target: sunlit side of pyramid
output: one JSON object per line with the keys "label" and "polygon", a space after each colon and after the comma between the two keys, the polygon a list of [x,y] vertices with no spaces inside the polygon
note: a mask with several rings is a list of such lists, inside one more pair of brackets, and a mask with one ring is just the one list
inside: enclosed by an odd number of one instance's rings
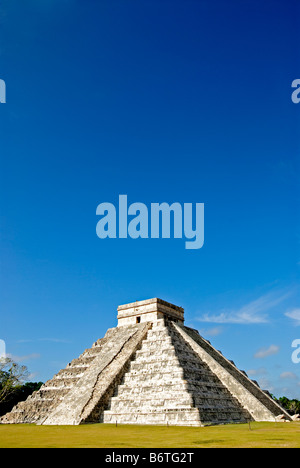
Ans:
{"label": "sunlit side of pyramid", "polygon": [[118,306],[118,326],[108,330],[104,337],[98,341],[45,384],[25,401],[20,403],[9,413],[0,419],[0,423],[33,423],[49,425],[95,423],[141,424],[195,426],[230,423],[242,423],[250,420],[263,421],[274,421],[279,415],[290,421],[290,416],[264,391],[242,371],[238,370],[232,361],[228,360],[195,330],[184,326],[184,310],[160,299],[156,298]]}

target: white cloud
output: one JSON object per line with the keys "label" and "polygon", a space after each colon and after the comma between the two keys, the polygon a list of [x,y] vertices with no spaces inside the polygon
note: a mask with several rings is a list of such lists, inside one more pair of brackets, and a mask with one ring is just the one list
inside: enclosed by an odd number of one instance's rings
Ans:
{"label": "white cloud", "polygon": [[199,321],[205,322],[222,323],[247,324],[265,323],[269,322],[267,311],[273,308],[290,296],[290,292],[278,294],[270,293],[262,296],[257,299],[250,302],[236,310],[223,309],[217,314],[206,313],[196,319]]}
{"label": "white cloud", "polygon": [[300,325],[300,308],[296,308],[292,310],[286,312],[285,315],[286,316],[290,318],[295,321],[295,325],[298,326]]}
{"label": "white cloud", "polygon": [[218,326],[207,329],[202,329],[200,333],[201,333],[202,336],[216,336],[222,333],[223,331],[223,327]]}
{"label": "white cloud", "polygon": [[251,369],[247,371],[247,374],[250,376],[258,376],[265,375],[267,374],[267,370],[264,368],[262,367],[258,369]]}
{"label": "white cloud", "polygon": [[271,345],[267,348],[262,348],[257,351],[254,356],[254,358],[261,359],[278,353],[280,348],[278,348],[280,347],[275,345]]}
{"label": "white cloud", "polygon": [[297,379],[297,376],[292,372],[283,372],[280,376],[281,379]]}
{"label": "white cloud", "polygon": [[71,343],[69,340],[58,338],[39,338],[38,341],[44,341],[60,343],[64,343],[68,344]]}
{"label": "white cloud", "polygon": [[34,339],[22,339],[15,341],[18,343],[30,343],[38,341],[45,342],[65,343],[69,344],[71,341],[65,339],[57,338],[38,338]]}
{"label": "white cloud", "polygon": [[36,359],[40,358],[40,354],[36,353],[30,353],[32,354],[22,356],[18,356],[10,354],[6,355],[9,357],[14,361],[18,363],[21,362],[27,361],[32,359]]}
{"label": "white cloud", "polygon": [[27,380],[31,381],[35,379],[37,377],[38,373],[39,372],[33,372],[29,374],[27,378]]}

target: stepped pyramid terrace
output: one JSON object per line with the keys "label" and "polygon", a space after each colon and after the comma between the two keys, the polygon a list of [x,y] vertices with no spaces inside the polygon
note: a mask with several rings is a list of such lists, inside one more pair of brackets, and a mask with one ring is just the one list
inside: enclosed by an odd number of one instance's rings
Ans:
{"label": "stepped pyramid terrace", "polygon": [[264,391],[231,361],[227,359],[195,330],[184,326],[184,309],[157,298],[123,305],[118,307],[118,326],[108,330],[105,335],[70,363],[23,402],[18,403],[11,412],[1,418],[0,423],[34,423],[44,425],[77,425],[85,423],[139,424],[191,426],[231,423],[242,423],[250,420],[261,421],[274,421],[279,418],[290,420],[288,413],[272,399],[268,392]]}

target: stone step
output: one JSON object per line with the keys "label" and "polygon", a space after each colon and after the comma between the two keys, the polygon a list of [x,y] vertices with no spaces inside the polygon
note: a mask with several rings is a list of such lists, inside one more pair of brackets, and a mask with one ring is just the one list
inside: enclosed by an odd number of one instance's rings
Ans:
{"label": "stone step", "polygon": [[87,355],[85,355],[71,361],[66,367],[66,368],[75,367],[88,367],[90,363],[94,361],[95,356]]}
{"label": "stone step", "polygon": [[162,353],[166,354],[171,353],[175,354],[175,350],[172,344],[163,342],[164,343],[151,342],[145,341],[137,352],[137,356],[143,357],[144,356],[157,356],[157,357]]}
{"label": "stone step", "polygon": [[151,415],[154,419],[158,416],[169,415],[174,414],[172,415],[179,414],[185,416],[189,419],[189,417],[197,415],[199,419],[199,412],[197,408],[160,408],[154,407],[156,408],[142,409],[137,409],[134,414],[130,409],[124,408],[119,411],[105,410],[103,414],[107,415],[129,415],[134,416],[138,414],[141,415]]}
{"label": "stone step", "polygon": [[123,388],[123,386],[119,386],[117,393],[113,398],[116,399],[144,399],[151,398],[155,395],[157,399],[163,400],[164,399],[175,399],[179,398],[183,394],[188,394],[194,406],[208,402],[210,405],[212,401],[216,405],[224,403],[227,407],[229,405],[234,406],[233,401],[231,396],[223,395],[201,394],[195,395],[189,392],[187,385],[183,384],[177,384],[179,385],[166,386],[162,389],[157,390],[155,386],[143,387],[137,390],[137,389],[129,387]]}
{"label": "stone step", "polygon": [[142,401],[136,402],[123,400],[125,401],[120,401],[116,403],[111,402],[110,410],[113,412],[122,412],[122,410],[130,411],[134,412],[139,411],[143,411],[147,412],[147,411],[159,409],[164,408],[175,409],[190,409],[191,404],[188,400],[184,400],[174,403],[174,400],[165,400],[162,402],[158,401],[154,402],[150,400],[144,403]]}
{"label": "stone step", "polygon": [[69,378],[73,378],[75,377],[79,378],[83,375],[87,368],[85,367],[73,367],[75,368],[69,367],[71,368],[66,368],[59,371],[59,372],[56,376],[56,378],[64,378],[62,379]]}
{"label": "stone step", "polygon": [[145,341],[139,351],[142,352],[139,354],[147,353],[156,355],[158,354],[158,350],[167,351],[175,351],[173,346],[171,343],[161,342],[163,343],[157,342],[155,342]]}
{"label": "stone step", "polygon": [[163,379],[165,383],[169,382],[177,383],[184,379],[184,371],[180,368],[176,369],[172,368],[171,370],[165,369],[160,369],[160,372],[150,373],[149,370],[141,369],[135,373],[131,372],[129,375],[129,373],[125,374],[124,378],[122,382],[123,383],[134,386],[137,385],[142,384],[142,382],[153,382],[160,383]]}
{"label": "stone step", "polygon": [[152,329],[148,331],[147,339],[152,340],[162,340],[166,339],[168,340],[170,339],[170,335],[169,330],[165,327],[157,328],[153,328],[152,326]]}
{"label": "stone step", "polygon": [[162,352],[159,356],[159,353],[155,354],[150,353],[148,357],[146,355],[142,354],[137,355],[136,358],[133,362],[144,365],[146,363],[155,363],[167,360],[172,360],[176,359],[177,363],[178,362],[178,358],[177,358],[176,354],[171,351],[167,351],[169,352]]}
{"label": "stone step", "polygon": [[187,401],[191,405],[193,404],[193,400],[192,396],[188,393],[186,389],[176,391],[162,392],[159,394],[159,398],[153,398],[153,394],[148,393],[134,394],[119,394],[111,398],[111,404],[115,404],[119,402],[132,402],[136,406],[135,402],[139,402],[139,404],[144,405],[144,401],[146,405],[150,405],[151,401],[156,406],[157,404],[161,404],[165,401],[173,402],[173,404],[186,404]]}
{"label": "stone step", "polygon": [[117,390],[117,395],[131,395],[135,396],[141,393],[142,394],[147,395],[148,393],[153,395],[153,390],[158,396],[162,393],[167,392],[172,392],[187,391],[187,384],[180,379],[178,383],[168,382],[163,385],[160,385],[156,383],[153,385],[151,385],[147,382],[141,382],[139,386],[137,387],[131,385],[125,384],[120,385]]}
{"label": "stone step", "polygon": [[[49,386],[59,387],[63,386],[64,387],[71,387],[71,388],[75,386],[80,378],[80,375],[79,377],[75,377],[71,375],[68,375],[64,377],[63,376],[59,376],[54,379],[53,378],[53,383],[50,385],[49,383]],[[48,388],[48,383],[47,385],[45,384]]]}
{"label": "stone step", "polygon": [[147,340],[153,342],[163,342],[165,341],[170,343],[171,341],[171,337],[170,335],[166,329],[158,331],[156,330],[150,329],[147,336]]}
{"label": "stone step", "polygon": [[109,411],[105,411],[103,417],[103,423],[111,423],[115,424],[116,420],[120,424],[143,424],[168,425],[166,424],[181,426],[200,426],[201,424],[198,411],[195,409],[184,409],[183,411],[177,410],[169,410],[167,409],[163,411],[129,413],[131,412],[114,413]]}
{"label": "stone step", "polygon": [[[184,373],[185,376],[193,375],[197,375],[199,377],[203,375],[209,375],[202,371],[206,368],[201,368],[200,362],[198,367],[196,363],[187,361],[183,368],[182,364],[177,357],[171,358],[171,357],[167,359],[166,358],[159,361],[148,362],[132,361],[130,365],[130,371],[140,371],[144,373],[154,373],[163,371],[166,372],[171,372],[172,369],[177,370],[180,368]],[[211,379],[211,384],[213,384],[218,380],[212,376]]]}
{"label": "stone step", "polygon": [[114,414],[131,413],[133,414],[138,413],[146,413],[146,414],[168,410],[173,411],[186,411],[195,410],[199,412],[202,421],[206,421],[210,419],[216,420],[220,419],[231,420],[247,420],[247,412],[239,411],[235,408],[224,408],[222,407],[218,408],[213,405],[209,405],[198,407],[192,407],[188,400],[174,404],[174,401],[170,400],[166,400],[162,403],[157,402],[157,404],[152,403],[147,405],[140,402],[135,402],[125,401],[118,404],[113,403],[107,411]]}
{"label": "stone step", "polygon": [[59,389],[71,388],[75,385],[74,384],[78,382],[78,378],[73,378],[75,379],[70,378],[66,379],[58,378],[59,379],[54,379],[51,381],[45,383],[41,388],[48,390]]}
{"label": "stone step", "polygon": [[208,372],[207,365],[203,364],[192,355],[182,354],[177,353],[174,349],[170,349],[166,350],[161,350],[160,354],[157,350],[155,353],[151,353],[151,351],[139,350],[136,355],[135,363],[139,363],[144,365],[145,363],[160,362],[167,360],[176,360],[182,366],[186,369],[195,369]]}
{"label": "stone step", "polygon": [[175,369],[180,367],[180,365],[179,360],[175,357],[171,357],[169,358],[162,358],[160,362],[156,360],[152,362],[147,362],[132,361],[130,364],[130,371],[139,370],[143,369],[145,371],[149,370],[149,372],[153,373],[157,371],[159,372],[163,367],[164,369],[171,368],[169,369],[175,368]]}
{"label": "stone step", "polygon": [[96,346],[86,350],[85,351],[81,356],[78,357],[84,357],[82,358],[89,357],[97,357],[102,350],[103,348],[103,346]]}
{"label": "stone step", "polygon": [[174,405],[188,404],[194,407],[211,408],[215,407],[217,409],[222,408],[226,411],[230,409],[235,411],[239,410],[234,401],[231,397],[209,397],[193,396],[188,393],[186,389],[182,389],[174,391],[170,391],[158,392],[156,400],[153,397],[153,392],[156,389],[152,389],[152,392],[139,393],[119,393],[115,396],[111,398],[111,404],[114,405],[125,402],[129,405],[137,406],[137,404],[142,406],[145,404],[150,407],[152,401],[154,406],[159,405],[173,404]]}
{"label": "stone step", "polygon": [[43,399],[44,400],[51,400],[59,398],[59,399],[63,398],[63,396],[67,394],[69,390],[68,388],[64,388],[58,389],[59,388],[53,389],[42,388],[33,394],[32,393],[33,400]]}

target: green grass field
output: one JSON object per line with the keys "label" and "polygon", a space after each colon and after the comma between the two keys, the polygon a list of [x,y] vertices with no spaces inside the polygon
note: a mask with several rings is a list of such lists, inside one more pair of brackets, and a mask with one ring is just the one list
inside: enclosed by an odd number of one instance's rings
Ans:
{"label": "green grass field", "polygon": [[138,426],[97,424],[77,426],[52,426],[20,425],[0,425],[0,448],[110,448],[206,448],[219,447],[228,448],[232,447],[267,448],[300,448],[300,422],[280,423],[261,423],[253,422],[250,430],[248,425],[244,424],[204,427],[195,428],[191,427]]}

